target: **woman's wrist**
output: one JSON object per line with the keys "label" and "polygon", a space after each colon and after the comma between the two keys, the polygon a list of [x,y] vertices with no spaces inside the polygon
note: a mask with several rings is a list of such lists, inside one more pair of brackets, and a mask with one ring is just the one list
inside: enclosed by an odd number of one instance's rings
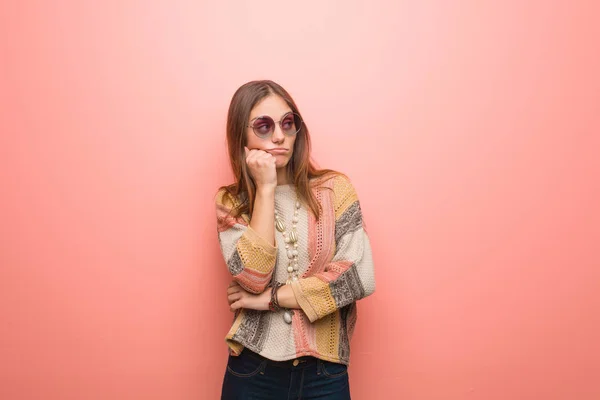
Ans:
{"label": "woman's wrist", "polygon": [[269,306],[271,299],[271,291],[269,286],[265,291],[258,296],[259,302],[258,307],[259,310],[263,310],[267,311],[269,310]]}
{"label": "woman's wrist", "polygon": [[301,308],[297,300],[294,292],[291,285],[285,285],[279,289],[277,294],[278,300],[280,307],[290,309],[299,309]]}
{"label": "woman's wrist", "polygon": [[268,184],[262,183],[261,184],[257,184],[256,190],[257,194],[264,195],[274,195],[275,189],[277,185],[276,183],[272,184]]}

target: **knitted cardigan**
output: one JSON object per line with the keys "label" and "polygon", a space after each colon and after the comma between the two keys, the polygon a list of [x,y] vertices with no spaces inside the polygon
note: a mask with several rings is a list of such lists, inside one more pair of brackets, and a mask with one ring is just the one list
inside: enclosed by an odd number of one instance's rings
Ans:
{"label": "knitted cardigan", "polygon": [[[289,359],[307,355],[348,365],[350,360],[350,343],[357,317],[356,301],[372,294],[375,290],[374,270],[369,239],[365,230],[358,196],[352,184],[346,176],[340,174],[314,185],[312,190],[321,206],[320,216],[318,221],[312,212],[307,212],[307,263],[299,280],[291,284],[300,309],[294,310],[290,338],[293,354],[288,354],[282,359]],[[230,213],[239,201],[222,189],[216,194],[216,207],[219,242],[227,267],[234,280],[251,293],[262,293],[273,279],[277,261],[278,246],[274,246],[256,233],[249,225],[250,217],[244,214],[235,219]],[[268,353],[267,348],[274,315],[271,311],[241,309],[236,312],[233,323],[225,339],[231,355],[238,356],[245,347],[257,353]]]}

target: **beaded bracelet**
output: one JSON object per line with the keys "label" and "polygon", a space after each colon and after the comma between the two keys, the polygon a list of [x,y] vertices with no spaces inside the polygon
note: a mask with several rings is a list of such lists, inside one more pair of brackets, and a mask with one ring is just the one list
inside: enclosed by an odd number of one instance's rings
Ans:
{"label": "beaded bracelet", "polygon": [[279,306],[277,295],[277,290],[284,284],[277,282],[276,282],[272,285],[271,292],[271,298],[269,304],[269,310],[273,312],[277,312],[283,308]]}

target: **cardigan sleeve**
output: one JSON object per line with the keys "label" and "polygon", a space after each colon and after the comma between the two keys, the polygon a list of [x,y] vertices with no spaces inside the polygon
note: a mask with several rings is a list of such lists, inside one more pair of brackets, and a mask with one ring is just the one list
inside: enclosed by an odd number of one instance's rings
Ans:
{"label": "cardigan sleeve", "polygon": [[345,306],[370,295],[375,292],[375,281],[374,268],[369,238],[365,230],[359,201],[356,191],[350,181],[343,176],[334,177],[335,236],[336,250],[334,256],[321,273],[293,282],[292,287],[298,303],[311,322],[315,321]]}
{"label": "cardigan sleeve", "polygon": [[249,217],[245,215],[235,218],[231,215],[231,211],[235,207],[236,203],[232,196],[223,189],[216,194],[216,209],[218,238],[222,254],[228,269],[236,282],[249,292],[257,294],[262,293],[270,282],[276,262],[277,248],[263,238],[249,226]]}

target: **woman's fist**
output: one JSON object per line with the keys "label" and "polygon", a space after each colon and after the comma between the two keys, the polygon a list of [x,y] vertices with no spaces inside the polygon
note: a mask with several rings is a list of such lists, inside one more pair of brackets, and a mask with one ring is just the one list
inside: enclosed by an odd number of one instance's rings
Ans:
{"label": "woman's fist", "polygon": [[270,185],[277,186],[276,160],[275,156],[265,151],[255,149],[251,150],[245,147],[246,161],[249,171],[257,186],[266,186]]}

